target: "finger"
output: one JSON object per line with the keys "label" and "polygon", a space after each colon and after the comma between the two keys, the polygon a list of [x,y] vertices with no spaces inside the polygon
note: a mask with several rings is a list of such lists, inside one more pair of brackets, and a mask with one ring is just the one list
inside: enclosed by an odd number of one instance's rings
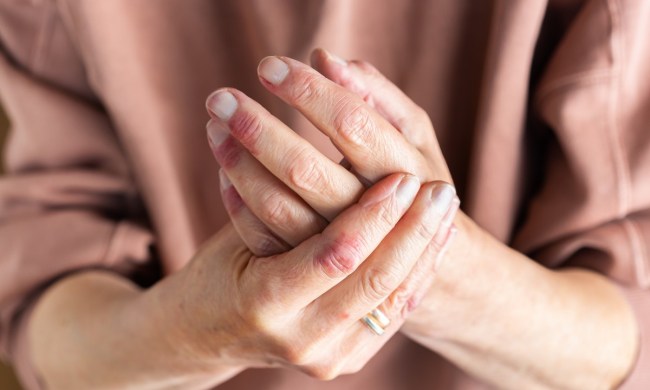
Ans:
{"label": "finger", "polygon": [[441,223],[442,227],[433,238],[433,242],[439,247],[443,247],[448,238],[448,234],[453,224],[456,215],[460,205],[460,199],[456,196],[453,200],[451,205],[447,213],[444,217]]}
{"label": "finger", "polygon": [[379,307],[390,320],[390,324],[384,328],[385,332],[380,338],[361,321],[354,321],[349,332],[341,333],[345,335],[340,343],[348,348],[341,354],[347,357],[346,361],[342,362],[343,367],[340,371],[344,373],[353,373],[361,369],[370,358],[400,329],[408,314],[416,309],[424,296],[434,282],[435,276],[431,266],[444,256],[455,235],[456,228],[444,229],[441,225],[441,230],[445,231],[447,237],[442,248],[438,247],[434,242],[430,243],[407,278],[393,294],[383,303]]}
{"label": "finger", "polygon": [[456,228],[453,226],[446,227],[441,224],[441,226],[437,234],[445,237],[438,241],[432,240],[427,246],[423,254],[418,260],[411,273],[397,289],[383,302],[378,307],[391,320],[391,324],[396,323],[398,328],[406,318],[408,314],[414,310],[418,305],[421,299],[433,282],[437,269],[442,257],[446,254],[447,249],[456,233]]}
{"label": "finger", "polygon": [[[341,323],[340,318],[350,318],[352,323],[360,318],[383,302],[403,283],[438,231],[453,202],[455,191],[451,185],[441,182],[433,182],[423,186],[412,206],[395,228],[382,242],[369,258],[359,269],[333,289],[329,291],[310,305],[309,312],[318,317],[324,326],[334,327]],[[310,316],[306,316],[310,320],[314,319]]]}
{"label": "finger", "polygon": [[[272,115],[256,102],[239,91],[231,89],[223,89],[216,92],[209,97],[206,104],[215,121],[220,121],[226,124],[232,136],[272,173],[302,198],[308,204],[322,216],[330,221],[348,206],[356,201],[365,189],[358,179],[344,168],[330,160],[310,144]],[[227,138],[215,148],[222,149],[225,156],[223,167],[228,169],[228,164],[241,158],[242,154],[231,151],[232,142]]]}
{"label": "finger", "polygon": [[415,147],[409,143],[391,124],[358,96],[324,77],[309,66],[285,57],[266,57],[259,65],[258,72],[261,82],[270,91],[298,110],[328,137],[363,177],[373,182],[391,172],[411,172],[418,175],[426,171],[426,161]]}
{"label": "finger", "polygon": [[307,240],[288,253],[274,257],[257,259],[253,262],[258,278],[254,278],[258,288],[265,289],[261,294],[275,296],[294,309],[302,309],[317,298],[354,272],[380,244],[412,203],[419,188],[419,180],[412,175],[394,174],[382,180],[366,191],[359,202],[347,209],[329,225],[322,233]]}
{"label": "finger", "polygon": [[370,63],[363,61],[346,61],[322,49],[317,49],[312,52],[311,59],[312,66],[326,77],[345,88],[355,93],[372,107],[405,136],[408,141],[419,148],[434,148],[439,150],[428,114],[412,100],[399,88],[389,80]]}
{"label": "finger", "polygon": [[270,229],[256,216],[252,213],[230,181],[224,171],[220,169],[220,188],[224,205],[235,228],[244,242],[251,252],[257,256],[269,256],[275,254],[284,252],[290,249],[289,245],[276,237]]}
{"label": "finger", "polygon": [[327,222],[301,198],[272,174],[237,141],[231,137],[225,124],[217,120],[210,120],[207,125],[208,139],[214,155],[233,184],[238,194],[253,214],[263,223],[278,237],[293,247],[312,235],[322,231]]}

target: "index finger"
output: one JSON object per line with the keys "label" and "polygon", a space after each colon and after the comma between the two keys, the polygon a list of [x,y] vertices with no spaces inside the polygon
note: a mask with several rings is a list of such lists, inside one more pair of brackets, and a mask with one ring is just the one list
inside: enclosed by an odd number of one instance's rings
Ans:
{"label": "index finger", "polygon": [[[418,150],[412,145],[384,118],[364,101],[361,97],[326,78],[310,67],[287,57],[267,57],[261,61],[258,71],[262,84],[273,93],[300,112],[326,135],[330,138],[359,174],[373,182],[389,173],[396,172],[408,172],[415,173],[424,171],[419,168],[427,163],[422,160]],[[404,159],[404,155],[416,157]]]}

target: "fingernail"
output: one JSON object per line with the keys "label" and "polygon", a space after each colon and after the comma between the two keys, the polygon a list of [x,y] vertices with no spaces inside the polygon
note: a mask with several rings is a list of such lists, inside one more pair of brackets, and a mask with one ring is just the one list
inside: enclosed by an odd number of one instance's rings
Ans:
{"label": "fingernail", "polygon": [[219,91],[215,93],[215,94],[208,98],[208,108],[220,119],[224,121],[229,120],[237,109],[238,103],[236,99],[233,94],[227,91]]}
{"label": "fingernail", "polygon": [[404,207],[410,205],[419,190],[420,186],[420,182],[418,178],[414,176],[410,175],[406,175],[401,181],[398,186],[396,190],[396,195],[399,205]]}
{"label": "fingernail", "polygon": [[323,49],[324,53],[325,53],[328,60],[329,61],[336,63],[342,66],[346,66],[348,65],[347,61],[340,57],[328,51]]}
{"label": "fingernail", "polygon": [[442,222],[443,227],[444,226],[450,226],[453,222],[457,212],[460,204],[460,199],[456,196],[454,196],[452,203],[447,211],[447,212]]}
{"label": "fingernail", "polygon": [[260,76],[270,83],[277,86],[282,83],[285,79],[289,72],[289,68],[287,64],[283,61],[276,57],[265,57],[260,63],[258,68],[258,72]]}
{"label": "fingernail", "polygon": [[232,184],[230,180],[223,170],[224,169],[220,169],[219,172],[220,183],[222,190],[224,190],[230,187],[231,185]]}
{"label": "fingernail", "polygon": [[214,120],[210,120],[206,127],[208,135],[210,142],[213,146],[218,146],[222,144],[229,135],[229,133],[223,124],[219,123]]}
{"label": "fingernail", "polygon": [[452,204],[455,197],[455,192],[454,187],[446,183],[435,183],[431,193],[432,200],[432,206],[434,210],[441,215],[446,215],[448,211]]}

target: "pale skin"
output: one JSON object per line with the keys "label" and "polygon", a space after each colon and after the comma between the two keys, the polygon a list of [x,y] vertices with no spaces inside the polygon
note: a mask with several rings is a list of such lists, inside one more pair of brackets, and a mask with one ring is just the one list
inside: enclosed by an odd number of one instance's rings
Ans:
{"label": "pale skin", "polygon": [[[316,51],[312,57],[313,65],[336,84],[302,64],[287,58],[269,58],[261,63],[258,73],[268,90],[302,113],[334,143],[350,164],[355,174],[342,170],[297,137],[239,91],[223,89],[208,99],[208,108],[213,107],[214,117],[208,125],[208,131],[215,135],[229,130],[231,136],[221,145],[213,145],[215,156],[223,165],[222,189],[227,207],[233,192],[241,196],[248,207],[228,207],[234,225],[254,248],[260,237],[275,237],[281,242],[275,250],[302,240],[305,233],[318,228],[320,219],[328,219],[351,201],[362,182],[369,183],[393,171],[409,171],[424,181],[439,178],[450,180],[444,159],[433,136],[434,132],[425,113],[369,64],[360,62],[345,63],[323,51]],[[612,388],[621,382],[631,365],[637,346],[635,321],[628,307],[614,287],[600,275],[584,269],[548,270],[492,238],[462,213],[458,213],[459,238],[453,242],[443,264],[428,278],[431,285],[420,308],[409,316],[402,331],[416,341],[443,355],[477,377],[499,388]],[[263,201],[245,178],[256,158],[266,169],[255,167],[256,177],[276,176],[278,180],[264,179],[268,186],[276,185],[275,193],[290,193],[280,205]],[[235,115],[226,121],[220,120],[219,101],[222,92],[232,93],[238,103]],[[289,232],[281,226],[292,226]]]}
{"label": "pale skin", "polygon": [[[458,209],[448,187],[436,180],[452,182],[425,113],[367,65],[352,63],[348,76],[322,52],[315,57],[319,70],[345,87],[334,84],[305,65],[283,58],[289,69],[286,79],[276,84],[263,80],[264,86],[301,111],[335,141],[352,166],[352,172],[328,161],[317,151],[286,137],[287,133],[269,114],[239,91],[230,90],[237,103],[235,112],[223,121],[224,111],[216,111],[210,127],[229,132],[230,147],[220,150],[217,142],[212,145],[233,185],[224,180],[224,199],[234,221],[209,240],[184,269],[143,291],[118,275],[96,271],[83,272],[60,280],[39,299],[30,323],[30,338],[34,363],[49,388],[205,388],[223,382],[247,367],[288,366],[323,380],[359,370],[397,330],[444,356],[477,377],[502,388],[611,388],[625,376],[635,356],[637,327],[628,306],[606,278],[586,270],[549,271],[490,237]],[[318,172],[331,180],[299,182],[302,169],[284,165],[281,158],[292,146],[303,147],[298,155],[314,163]],[[248,197],[253,184],[240,179],[245,168],[253,171],[270,192],[277,206],[268,212]],[[384,336],[375,336],[357,319],[379,305],[393,321]],[[248,127],[267,125],[262,149],[254,132],[240,132]],[[305,229],[285,229],[286,221],[299,224]],[[243,240],[238,237],[241,232],[259,232]],[[346,116],[345,112],[363,112],[363,117]],[[282,283],[288,275],[301,283]],[[343,129],[339,138],[330,130]],[[316,187],[321,182],[331,185],[325,189]]]}

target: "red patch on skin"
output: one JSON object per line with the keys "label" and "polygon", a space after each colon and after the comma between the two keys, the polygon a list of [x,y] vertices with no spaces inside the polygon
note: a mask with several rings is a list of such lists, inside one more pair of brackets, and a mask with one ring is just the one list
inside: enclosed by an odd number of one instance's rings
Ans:
{"label": "red patch on skin", "polygon": [[244,202],[240,195],[235,188],[232,186],[225,190],[222,194],[222,198],[224,205],[227,210],[231,215],[235,215],[244,206]]}
{"label": "red patch on skin", "polygon": [[337,315],[337,318],[341,320],[345,320],[349,319],[350,315],[350,314],[346,312],[342,312]]}
{"label": "red patch on skin", "polygon": [[262,121],[257,115],[249,112],[245,112],[237,111],[233,116],[228,123],[231,134],[247,149],[254,155],[258,154],[256,146],[262,129]]}
{"label": "red patch on skin", "polygon": [[215,158],[222,167],[227,169],[229,168],[233,168],[237,163],[239,161],[241,150],[240,146],[236,140],[229,136],[218,146],[215,148],[213,148],[213,153]]}
{"label": "red patch on skin", "polygon": [[363,244],[358,235],[352,236],[341,234],[337,239],[325,247],[315,258],[317,266],[322,267],[328,276],[338,278],[350,274],[363,259],[359,258],[362,251]]}
{"label": "red patch on skin", "polygon": [[413,295],[407,300],[405,307],[407,313],[409,313],[413,311],[418,307],[421,302],[423,298],[423,294],[419,293],[417,293]]}

